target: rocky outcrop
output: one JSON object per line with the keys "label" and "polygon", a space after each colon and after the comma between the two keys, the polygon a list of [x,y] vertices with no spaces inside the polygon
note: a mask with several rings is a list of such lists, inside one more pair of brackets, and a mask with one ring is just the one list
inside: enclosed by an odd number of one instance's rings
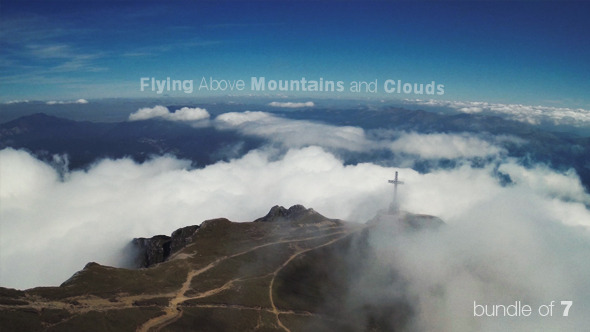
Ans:
{"label": "rocky outcrop", "polygon": [[272,208],[266,216],[257,219],[253,222],[280,222],[303,223],[319,223],[328,221],[332,223],[339,224],[340,220],[327,218],[310,208],[308,209],[301,205],[294,205],[287,209],[285,207],[276,205]]}
{"label": "rocky outcrop", "polygon": [[[222,218],[204,221],[200,226],[194,225],[181,228],[173,232],[171,236],[159,235],[149,238],[136,238],[132,240],[132,245],[137,251],[136,257],[134,265],[141,268],[149,267],[165,261],[172,255],[193,242],[195,236],[198,232],[213,232],[224,225],[231,224],[229,220]],[[254,221],[257,222],[287,222],[295,224],[318,224],[327,222],[336,225],[342,224],[340,220],[327,218],[310,208],[308,209],[301,205],[294,205],[289,208],[277,205],[270,209],[269,213],[265,216]]]}
{"label": "rocky outcrop", "polygon": [[164,261],[170,254],[170,250],[171,238],[168,236],[162,235],[158,235],[151,238],[137,238],[133,239],[132,243],[139,251],[136,262],[138,267],[148,267]]}
{"label": "rocky outcrop", "polygon": [[170,253],[171,255],[179,251],[183,248],[192,243],[195,233],[200,226],[194,225],[178,229],[171,234]]}
{"label": "rocky outcrop", "polygon": [[163,262],[171,255],[185,247],[192,242],[195,233],[199,226],[194,225],[181,228],[173,232],[171,236],[159,235],[149,238],[136,238],[132,240],[132,244],[138,251],[135,262],[136,267],[149,267],[159,263]]}

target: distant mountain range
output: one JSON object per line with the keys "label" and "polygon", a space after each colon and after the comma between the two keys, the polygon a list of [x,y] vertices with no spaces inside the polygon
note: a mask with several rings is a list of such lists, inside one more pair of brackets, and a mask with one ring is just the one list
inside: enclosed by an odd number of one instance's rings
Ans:
{"label": "distant mountain range", "polygon": [[[67,154],[69,158],[69,168],[74,169],[87,167],[97,159],[130,157],[139,162],[147,160],[150,156],[168,154],[192,161],[196,168],[220,161],[238,157],[267,143],[264,139],[242,134],[232,130],[219,130],[212,126],[194,127],[186,123],[152,119],[143,121],[107,123],[74,121],[39,113],[0,124],[0,148],[10,147],[27,149],[42,159],[50,161],[54,154]],[[532,125],[506,120],[499,117],[471,114],[446,115],[423,111],[396,108],[375,110],[365,109],[351,110],[318,108],[313,111],[300,111],[280,112],[281,116],[293,119],[302,119],[322,122],[334,125],[350,125],[364,128],[370,135],[373,130],[415,131],[421,133],[471,133],[486,137],[504,135],[518,138],[522,142],[517,144],[508,140],[500,144],[508,151],[508,156],[519,159],[523,165],[543,163],[559,170],[575,169],[586,189],[590,192],[590,137],[582,137],[566,132],[551,132]],[[346,163],[369,162],[376,160],[383,164],[390,165],[394,159],[389,151],[348,153],[342,157]],[[444,167],[449,161],[438,162],[433,166],[429,161],[417,161],[412,167],[421,172],[428,172],[434,167]]]}
{"label": "distant mountain range", "polygon": [[192,160],[196,166],[203,166],[219,160],[236,157],[235,153],[242,153],[260,145],[259,140],[241,136],[233,132],[221,132],[210,127],[194,128],[185,123],[160,120],[148,120],[132,122],[104,123],[82,122],[59,118],[41,113],[20,118],[0,125],[0,148],[10,147],[27,149],[39,157],[50,160],[53,154],[68,154],[71,169],[84,168],[98,159],[130,157],[137,161],[143,161],[154,155],[170,154],[180,158]]}
{"label": "distant mountain range", "polygon": [[[134,239],[139,258],[155,257],[167,250],[167,255],[145,264],[149,268],[129,269],[116,268],[89,263],[59,287],[40,287],[22,291],[0,287],[0,326],[7,331],[271,331],[401,331],[411,318],[415,309],[411,301],[402,293],[394,295],[381,293],[377,290],[396,284],[403,285],[405,280],[394,269],[377,264],[376,253],[370,239],[375,234],[393,236],[406,232],[419,232],[441,227],[443,222],[435,217],[405,213],[380,215],[365,225],[326,218],[312,209],[297,205],[288,209],[276,206],[265,216],[253,222],[235,223],[223,218],[205,221],[199,226],[189,226],[178,230],[169,237],[161,235],[148,239]],[[370,287],[363,287],[364,282],[370,282]]]}

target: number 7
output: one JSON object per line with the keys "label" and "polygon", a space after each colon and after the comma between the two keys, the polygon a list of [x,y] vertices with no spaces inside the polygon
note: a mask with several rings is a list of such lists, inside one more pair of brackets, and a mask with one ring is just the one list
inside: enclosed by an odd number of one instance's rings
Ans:
{"label": "number 7", "polygon": [[573,303],[573,301],[561,301],[561,305],[565,305],[566,306],[563,313],[563,316],[568,316],[569,314],[569,310]]}

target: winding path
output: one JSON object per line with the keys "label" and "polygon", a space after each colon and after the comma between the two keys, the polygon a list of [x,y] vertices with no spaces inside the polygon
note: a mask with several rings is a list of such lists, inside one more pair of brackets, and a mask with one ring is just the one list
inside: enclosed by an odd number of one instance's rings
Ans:
{"label": "winding path", "polygon": [[[163,327],[167,326],[182,317],[182,309],[178,306],[188,300],[196,299],[214,295],[230,288],[237,281],[243,280],[241,279],[232,279],[220,287],[188,297],[185,294],[190,288],[193,278],[215,267],[225,260],[240,256],[265,247],[279,244],[301,242],[341,235],[338,237],[315,247],[306,249],[301,249],[293,254],[277,269],[272,274],[272,278],[268,289],[271,306],[269,311],[275,314],[278,326],[286,331],[290,331],[280,320],[279,315],[284,314],[303,314],[287,310],[279,310],[274,303],[273,292],[273,288],[275,280],[280,271],[298,256],[313,250],[330,245],[344,238],[352,233],[351,231],[339,231],[317,236],[295,239],[281,240],[253,247],[247,250],[231,255],[225,256],[214,261],[201,269],[189,271],[185,281],[169,302],[164,314],[149,320],[137,328],[136,332],[148,332],[151,330],[159,331]],[[250,307],[225,305],[226,308],[243,309],[255,309]],[[211,306],[210,307],[225,307],[221,305]],[[269,310],[267,309],[259,308],[256,310]],[[199,307],[208,307],[205,305],[199,305]],[[313,315],[310,313],[304,313],[307,315]]]}
{"label": "winding path", "polygon": [[291,261],[297,257],[310,251],[316,250],[323,247],[330,245],[350,235],[347,231],[345,234],[335,239],[312,248],[301,250],[298,251],[289,257],[278,269],[274,271],[273,276],[269,285],[269,296],[273,314],[275,314],[278,326],[286,331],[291,332],[281,321],[279,315],[286,313],[279,310],[274,303],[273,288],[275,280],[280,271],[288,265]]}
{"label": "winding path", "polygon": [[[268,285],[268,296],[269,302],[265,307],[259,306],[250,306],[228,303],[191,303],[190,307],[241,310],[253,310],[259,312],[258,327],[263,326],[261,312],[270,313],[276,317],[276,321],[265,322],[275,328],[279,328],[285,331],[291,331],[288,327],[284,325],[280,318],[281,315],[311,316],[331,319],[308,311],[297,311],[277,308],[273,292],[277,277],[281,271],[298,257],[311,251],[328,246],[364,228],[332,228],[319,235],[299,235],[303,237],[281,238],[277,240],[251,247],[240,252],[221,257],[200,268],[195,269],[190,266],[185,279],[180,288],[176,291],[153,294],[137,294],[133,295],[121,293],[110,298],[106,298],[88,294],[70,297],[62,300],[50,300],[38,295],[33,295],[26,298],[27,304],[0,304],[0,309],[8,310],[29,308],[38,312],[46,308],[67,310],[72,316],[58,322],[45,324],[45,328],[51,328],[65,323],[81,314],[96,311],[118,310],[153,305],[165,298],[168,303],[164,306],[159,306],[163,312],[160,316],[149,319],[136,328],[137,332],[159,331],[173,323],[183,316],[183,304],[189,300],[206,298],[234,288],[238,282],[242,282],[254,278],[270,278]],[[194,294],[191,285],[195,278],[216,267],[228,260],[264,248],[282,244],[289,244],[291,255],[278,262],[279,266],[273,271],[266,271],[266,274],[232,279],[227,281],[221,286]],[[189,253],[175,259],[187,259],[185,264],[191,264]],[[321,240],[315,243],[302,243],[315,240]],[[149,303],[153,299],[159,301]],[[148,304],[141,304],[144,300]]]}

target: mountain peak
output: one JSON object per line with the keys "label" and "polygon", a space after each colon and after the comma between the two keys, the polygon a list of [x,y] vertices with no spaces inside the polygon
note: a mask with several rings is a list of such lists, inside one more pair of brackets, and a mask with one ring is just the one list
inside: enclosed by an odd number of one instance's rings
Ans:
{"label": "mountain peak", "polygon": [[302,205],[297,204],[292,206],[288,209],[282,206],[276,205],[272,207],[266,216],[257,219],[253,222],[279,222],[302,223],[318,223],[327,221],[332,222],[339,222],[339,220],[327,218],[310,208],[306,208]]}

